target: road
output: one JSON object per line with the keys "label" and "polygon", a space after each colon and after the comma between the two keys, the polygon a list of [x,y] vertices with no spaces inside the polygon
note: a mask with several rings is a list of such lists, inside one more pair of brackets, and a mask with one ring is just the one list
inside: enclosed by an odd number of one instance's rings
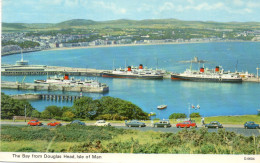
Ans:
{"label": "road", "polygon": [[[123,123],[119,124],[119,123],[114,124],[112,123],[111,125],[117,128],[130,129],[134,130],[147,131],[165,132],[176,133],[184,129],[179,128],[177,128],[173,125],[175,127],[165,128],[155,128],[148,125],[147,127],[140,127],[142,128],[136,127],[126,127]],[[260,136],[260,129],[246,129],[241,125],[225,125],[227,126],[223,125],[225,130],[246,136]],[[26,123],[24,122],[1,122],[1,125],[5,125],[20,126],[26,126]],[[219,129],[215,129],[211,128],[207,130],[210,132],[218,132]],[[87,126],[92,125],[94,125],[94,123],[86,123]],[[197,130],[201,128],[203,128],[204,127],[200,126],[195,129]],[[39,127],[50,127],[45,124],[45,125]],[[66,125],[70,123],[68,123],[63,123],[63,125]],[[190,130],[189,128],[188,130]]]}

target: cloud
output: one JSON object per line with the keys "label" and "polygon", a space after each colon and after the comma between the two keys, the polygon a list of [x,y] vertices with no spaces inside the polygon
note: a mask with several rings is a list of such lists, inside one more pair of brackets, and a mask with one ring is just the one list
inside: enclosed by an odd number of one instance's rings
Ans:
{"label": "cloud", "polygon": [[106,3],[102,1],[98,1],[96,2],[95,0],[94,5],[96,5],[96,7],[100,9],[101,8],[108,10],[109,10],[114,13],[117,14],[125,14],[127,10],[125,8],[121,8],[114,3]]}
{"label": "cloud", "polygon": [[159,7],[159,10],[160,12],[169,10],[173,10],[175,7],[173,3],[169,2],[166,2],[162,5],[164,6]]}
{"label": "cloud", "polygon": [[233,0],[233,4],[237,6],[244,6],[244,2],[241,0]]}
{"label": "cloud", "polygon": [[260,2],[259,1],[257,2],[248,2],[246,5],[247,7],[252,8],[259,8],[260,6]]}

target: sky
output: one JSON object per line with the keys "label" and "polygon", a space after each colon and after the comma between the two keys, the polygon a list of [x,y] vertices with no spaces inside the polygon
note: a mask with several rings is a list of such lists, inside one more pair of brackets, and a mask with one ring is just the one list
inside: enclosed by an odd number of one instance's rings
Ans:
{"label": "sky", "polygon": [[252,21],[256,22],[260,22],[260,0],[2,0],[2,22],[13,23],[57,23],[68,20],[75,19],[88,19],[96,21],[101,21],[123,19],[139,20],[148,19],[165,19],[172,18],[182,20],[209,21],[224,22],[248,22]]}

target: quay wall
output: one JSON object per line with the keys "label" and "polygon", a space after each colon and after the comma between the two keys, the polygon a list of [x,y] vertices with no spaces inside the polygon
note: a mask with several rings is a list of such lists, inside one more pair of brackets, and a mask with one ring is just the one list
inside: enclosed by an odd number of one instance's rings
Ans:
{"label": "quay wall", "polygon": [[63,91],[69,91],[82,92],[97,93],[101,93],[108,92],[109,90],[108,86],[96,87],[86,86],[68,85],[64,85],[58,84],[60,85],[52,84],[46,84],[30,83],[26,83],[8,82],[1,82],[1,88],[16,89],[21,90],[19,89],[32,90],[41,90],[54,91],[58,90]]}
{"label": "quay wall", "polygon": [[16,95],[11,95],[11,98],[20,100],[24,99],[29,100],[40,100],[42,98],[40,94],[18,94]]}

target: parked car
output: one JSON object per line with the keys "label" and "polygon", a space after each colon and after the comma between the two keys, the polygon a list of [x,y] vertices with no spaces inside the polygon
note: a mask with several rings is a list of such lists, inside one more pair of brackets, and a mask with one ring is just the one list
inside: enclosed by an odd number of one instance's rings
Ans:
{"label": "parked car", "polygon": [[221,124],[217,121],[213,121],[208,124],[205,124],[205,127],[210,128],[223,128],[223,125]]}
{"label": "parked car", "polygon": [[178,128],[182,128],[187,127],[188,128],[193,127],[197,127],[196,123],[191,121],[183,121],[185,122],[177,123],[176,126]]}
{"label": "parked car", "polygon": [[60,122],[54,121],[47,124],[49,126],[61,126],[62,124]]}
{"label": "parked car", "polygon": [[28,125],[33,126],[39,126],[43,125],[42,122],[41,122],[37,120],[30,120],[28,123]]}
{"label": "parked car", "polygon": [[171,125],[169,121],[170,120],[161,120],[158,122],[154,123],[153,127],[154,127],[158,128],[156,127],[162,127],[166,128],[167,127],[171,127]]}
{"label": "parked car", "polygon": [[127,122],[126,120],[125,125],[128,127],[144,127],[147,125],[145,123],[135,120],[134,120]]}
{"label": "parked car", "polygon": [[105,121],[106,120],[98,120],[95,124],[95,126],[111,126],[111,124],[110,123]]}
{"label": "parked car", "polygon": [[260,129],[259,124],[255,124],[255,122],[251,121],[249,121],[244,124],[244,128],[249,129],[259,129],[259,127]]}
{"label": "parked car", "polygon": [[69,124],[74,124],[83,125],[87,125],[85,123],[80,121],[81,120],[75,120],[73,121]]}

